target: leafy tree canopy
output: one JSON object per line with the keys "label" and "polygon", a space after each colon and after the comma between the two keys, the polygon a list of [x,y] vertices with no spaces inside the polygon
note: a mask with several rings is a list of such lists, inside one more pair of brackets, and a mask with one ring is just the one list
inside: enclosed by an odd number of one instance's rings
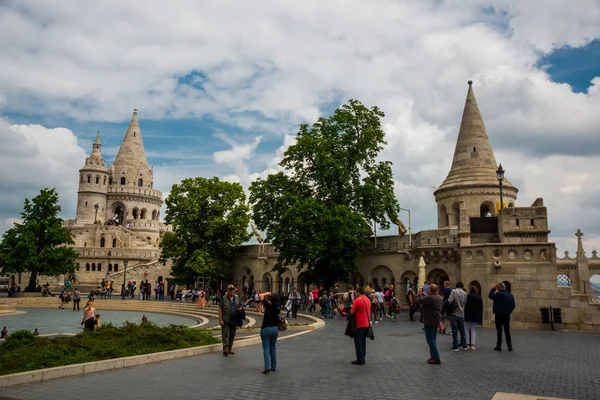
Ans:
{"label": "leafy tree canopy", "polygon": [[288,148],[280,165],[286,171],[270,175],[265,179],[259,179],[252,183],[250,199],[256,226],[267,233],[267,240],[272,242],[279,254],[278,268],[295,264],[312,282],[323,282],[328,284],[345,279],[356,270],[358,259],[371,232],[367,221],[376,221],[384,230],[389,228],[391,220],[396,222],[399,207],[394,191],[394,184],[390,161],[377,161],[378,155],[386,144],[380,120],[385,114],[376,107],[368,108],[356,100],[350,100],[348,104],[340,106],[330,118],[321,118],[311,126],[305,124],[301,125],[296,138],[296,143]]}
{"label": "leafy tree canopy", "polygon": [[24,221],[20,224],[16,224],[3,235],[0,245],[0,265],[4,271],[9,273],[30,272],[31,276],[27,290],[35,290],[38,275],[56,276],[62,274],[74,273],[76,267],[75,262],[79,254],[70,245],[74,244],[70,231],[64,227],[63,220],[57,216],[61,210],[58,195],[55,189],[42,189],[40,194],[31,200],[25,199],[24,208],[20,215]]}
{"label": "leafy tree canopy", "polygon": [[160,245],[162,250],[162,262],[171,259],[173,263],[172,274],[182,283],[190,284],[199,277],[216,280],[222,276],[221,268],[230,263],[236,247],[247,241],[250,236],[247,230],[250,221],[249,208],[246,204],[246,197],[240,184],[221,181],[216,177],[209,179],[199,177],[185,179],[179,184],[174,184],[166,201],[167,209],[165,222],[172,225],[173,231],[164,234]]}

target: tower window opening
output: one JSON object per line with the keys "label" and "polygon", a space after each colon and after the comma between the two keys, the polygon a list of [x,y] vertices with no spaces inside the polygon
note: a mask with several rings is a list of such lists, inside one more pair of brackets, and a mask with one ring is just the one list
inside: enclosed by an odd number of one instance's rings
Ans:
{"label": "tower window opening", "polygon": [[89,174],[87,177],[87,183],[90,183],[91,181],[91,177]]}
{"label": "tower window opening", "polygon": [[100,243],[100,247],[105,247],[105,238],[101,238]]}
{"label": "tower window opening", "polygon": [[120,181],[121,185],[125,185],[126,182],[126,178],[125,177],[121,177]]}
{"label": "tower window opening", "polygon": [[94,263],[92,263],[92,271],[96,271],[96,264]]}
{"label": "tower window opening", "polygon": [[108,272],[112,272],[112,264],[109,263],[108,266]]}
{"label": "tower window opening", "polygon": [[138,185],[139,187],[143,186],[143,181],[142,179],[138,179]]}
{"label": "tower window opening", "polygon": [[113,183],[112,178],[113,177],[109,178],[109,184],[112,185]]}
{"label": "tower window opening", "polygon": [[90,271],[90,264],[88,263],[86,263],[86,271]]}
{"label": "tower window opening", "polygon": [[520,222],[519,219],[516,219],[516,226],[520,226]]}
{"label": "tower window opening", "polygon": [[473,147],[473,152],[476,152],[476,147]]}
{"label": "tower window opening", "polygon": [[86,208],[88,206],[88,202],[86,200],[85,204]]}
{"label": "tower window opening", "polygon": [[136,132],[132,132],[134,133],[134,137],[136,137]]}
{"label": "tower window opening", "polygon": [[114,267],[114,272],[118,272],[119,268],[118,264],[115,264]]}
{"label": "tower window opening", "polygon": [[96,184],[99,184],[99,178],[97,175],[95,180]]}
{"label": "tower window opening", "polygon": [[117,238],[113,239],[112,244],[112,246],[113,248],[117,247],[117,239],[115,239]]}
{"label": "tower window opening", "polygon": [[100,262],[97,266],[97,271],[101,271],[101,264]]}
{"label": "tower window opening", "polygon": [[104,185],[106,185],[106,177],[104,177],[103,182]]}
{"label": "tower window opening", "polygon": [[534,227],[535,227],[534,220],[535,219],[531,219],[530,222],[531,226]]}

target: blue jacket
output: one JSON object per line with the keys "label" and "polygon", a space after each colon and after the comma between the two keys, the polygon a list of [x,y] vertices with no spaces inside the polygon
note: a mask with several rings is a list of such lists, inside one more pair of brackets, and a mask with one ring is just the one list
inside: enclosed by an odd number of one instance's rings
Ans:
{"label": "blue jacket", "polygon": [[470,293],[467,295],[467,299],[464,312],[466,322],[473,322],[481,324],[482,323],[483,309],[483,303],[482,299],[480,295],[476,293]]}
{"label": "blue jacket", "polygon": [[515,302],[514,297],[509,291],[504,290],[497,292],[494,287],[489,293],[489,297],[493,302],[493,313],[500,315],[510,315],[515,308]]}

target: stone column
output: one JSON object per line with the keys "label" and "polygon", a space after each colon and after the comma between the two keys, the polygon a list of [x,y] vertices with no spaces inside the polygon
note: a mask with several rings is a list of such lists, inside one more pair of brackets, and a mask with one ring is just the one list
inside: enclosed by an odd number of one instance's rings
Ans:
{"label": "stone column", "polygon": [[578,240],[577,249],[576,259],[577,271],[577,278],[575,282],[572,282],[574,289],[580,291],[589,290],[589,281],[590,277],[589,272],[588,260],[585,255],[585,253],[582,242],[582,238],[583,234],[579,228],[575,234]]}

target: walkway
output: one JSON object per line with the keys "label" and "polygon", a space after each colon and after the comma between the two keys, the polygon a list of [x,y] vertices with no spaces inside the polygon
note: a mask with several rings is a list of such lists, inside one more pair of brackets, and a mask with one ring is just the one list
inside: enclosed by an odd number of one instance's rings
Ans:
{"label": "walkway", "polygon": [[387,320],[375,325],[376,340],[368,343],[367,366],[354,366],[349,363],[355,357],[352,340],[343,336],[344,320],[328,320],[326,328],[278,342],[278,372],[262,376],[262,354],[259,346],[241,348],[231,357],[214,354],[16,387],[0,391],[0,396],[21,399],[46,399],[50,397],[64,400],[85,398],[106,400],[108,392],[113,399],[117,393],[133,393],[133,397],[147,400],[169,398],[234,399],[278,398],[295,399],[349,399],[375,397],[402,399],[491,399],[497,391],[590,400],[600,398],[600,334],[514,330],[513,337],[515,352],[494,352],[495,330],[479,328],[477,350],[473,352],[450,352],[451,336],[437,337],[442,359],[441,367],[424,363],[429,353],[419,324],[407,322],[405,313],[400,316],[404,320],[393,323]]}

